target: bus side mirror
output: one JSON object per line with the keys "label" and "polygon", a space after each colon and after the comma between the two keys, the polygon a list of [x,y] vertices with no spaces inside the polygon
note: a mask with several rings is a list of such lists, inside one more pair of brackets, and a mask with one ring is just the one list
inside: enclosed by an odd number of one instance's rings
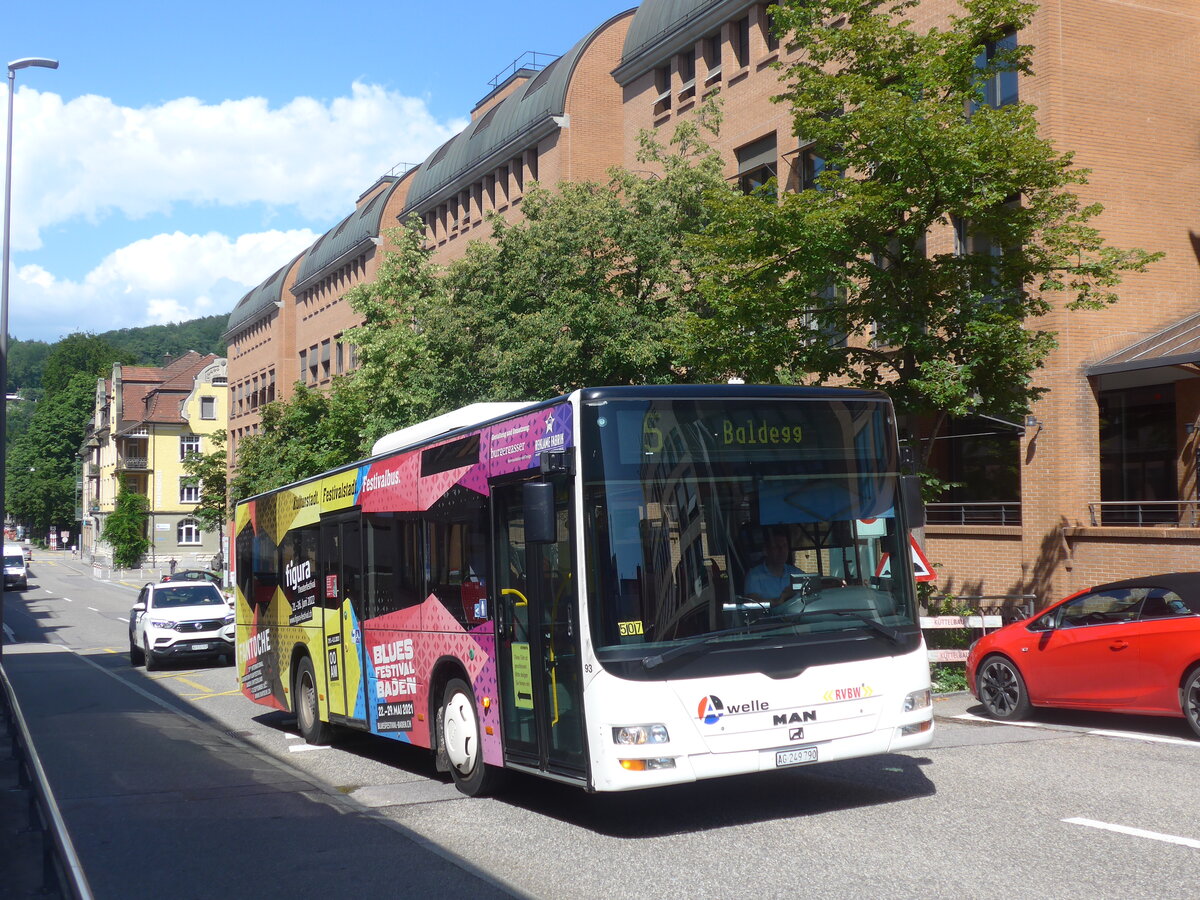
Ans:
{"label": "bus side mirror", "polygon": [[557,540],[557,532],[555,510],[554,485],[550,483],[538,482],[528,482],[522,485],[522,500],[524,511],[525,539],[527,543],[551,543]]}
{"label": "bus side mirror", "polygon": [[921,486],[920,477],[916,475],[900,475],[900,491],[909,529],[925,527],[926,522],[925,507],[921,497]]}

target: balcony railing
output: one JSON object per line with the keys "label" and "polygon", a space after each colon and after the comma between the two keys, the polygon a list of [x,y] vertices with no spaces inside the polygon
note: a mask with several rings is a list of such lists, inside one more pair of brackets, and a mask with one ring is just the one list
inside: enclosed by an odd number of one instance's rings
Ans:
{"label": "balcony railing", "polygon": [[133,456],[119,455],[117,462],[118,469],[127,469],[146,470],[148,467],[148,459],[144,456]]}
{"label": "balcony railing", "polygon": [[1010,502],[930,503],[926,505],[927,523],[931,525],[1021,525],[1021,503],[1017,501]]}
{"label": "balcony railing", "polygon": [[1095,501],[1088,504],[1092,526],[1123,527],[1197,527],[1200,523],[1200,500],[1186,500],[1144,501]]}

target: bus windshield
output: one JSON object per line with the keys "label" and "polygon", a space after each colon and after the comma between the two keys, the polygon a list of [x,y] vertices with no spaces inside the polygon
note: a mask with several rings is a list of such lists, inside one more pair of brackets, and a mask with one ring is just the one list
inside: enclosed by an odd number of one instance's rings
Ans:
{"label": "bus windshield", "polygon": [[633,677],[670,677],[679,662],[715,653],[725,657],[712,671],[750,670],[759,665],[737,651],[784,646],[789,671],[807,664],[895,654],[917,646],[908,537],[898,510],[898,460],[890,405],[884,398],[834,398],[758,399],[732,405],[726,400],[603,400],[583,407],[581,453],[592,638],[600,663]]}

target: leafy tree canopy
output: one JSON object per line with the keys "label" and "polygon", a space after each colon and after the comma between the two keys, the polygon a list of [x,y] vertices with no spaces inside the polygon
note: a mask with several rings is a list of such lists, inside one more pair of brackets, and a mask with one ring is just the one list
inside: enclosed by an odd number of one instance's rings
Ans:
{"label": "leafy tree canopy", "polygon": [[691,354],[710,379],[735,374],[759,382],[809,383],[831,381],[888,390],[902,413],[934,414],[931,421],[976,410],[1017,417],[1041,391],[1030,377],[1054,346],[1053,334],[1035,327],[1057,293],[1076,309],[1109,305],[1123,273],[1142,271],[1158,254],[1108,247],[1092,223],[1102,208],[1083,204],[1073,190],[1088,175],[1038,134],[1033,108],[1021,102],[994,108],[983,103],[983,86],[1000,72],[1030,73],[1030,47],[1013,43],[1006,49],[996,39],[1028,25],[1036,4],[1019,0],[963,0],[963,14],[928,32],[912,28],[913,0],[787,0],[773,9],[781,38],[806,50],[802,60],[784,70],[784,91],[775,99],[793,110],[795,132],[824,167],[811,188],[795,192],[711,193],[717,212],[699,243],[708,262],[697,285],[703,296],[688,327]]}
{"label": "leafy tree canopy", "polygon": [[18,522],[28,524],[36,535],[45,535],[51,527],[63,528],[75,523],[76,482],[78,462],[77,452],[94,405],[95,376],[77,372],[65,385],[35,405],[28,429],[15,438],[7,454],[5,503],[7,514]]}

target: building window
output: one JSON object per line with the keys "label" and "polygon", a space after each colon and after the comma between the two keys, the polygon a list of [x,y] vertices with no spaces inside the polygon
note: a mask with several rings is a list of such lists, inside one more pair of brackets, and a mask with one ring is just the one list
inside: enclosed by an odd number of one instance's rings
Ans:
{"label": "building window", "polygon": [[[971,106],[972,113],[983,104],[995,108],[1017,103],[1019,99],[1018,84],[1018,72],[1009,70],[997,72],[982,82],[982,104],[973,102]],[[976,58],[976,68],[982,71],[993,64],[998,53],[1015,50],[1017,46],[1016,32],[1010,32],[995,42],[987,42]]]}
{"label": "building window", "polygon": [[180,521],[177,527],[177,542],[180,546],[191,545],[199,545],[202,541],[202,533],[199,522],[194,519],[188,518]]}
{"label": "building window", "polygon": [[818,181],[819,176],[825,171],[826,165],[825,159],[812,147],[801,152],[801,189],[806,190],[814,189],[818,191],[822,189]]}
{"label": "building window", "polygon": [[750,17],[746,16],[736,21],[733,27],[733,47],[736,64],[740,69],[749,66],[750,54]]}
{"label": "building window", "polygon": [[663,66],[655,69],[655,80],[656,98],[653,112],[656,115],[664,113],[671,109],[671,71],[669,66]]}
{"label": "building window", "polygon": [[695,79],[696,57],[694,47],[680,54],[677,58],[681,82],[680,99],[685,100],[695,96]]}
{"label": "building window", "polygon": [[722,61],[722,39],[719,32],[704,39],[704,56],[707,73],[706,78],[706,85],[711,85],[718,79],[721,73]]}
{"label": "building window", "polygon": [[189,476],[180,478],[180,490],[179,494],[181,503],[198,503],[200,499],[200,484],[198,479],[194,477]]}
{"label": "building window", "polygon": [[200,397],[200,411],[201,419],[208,420],[216,420],[216,397]]}
{"label": "building window", "polygon": [[335,348],[336,370],[337,375],[344,374],[345,370],[345,346],[341,340],[341,334],[334,337],[337,342]]}
{"label": "building window", "polygon": [[180,460],[184,460],[190,453],[201,453],[201,439],[199,435],[191,434],[185,434],[180,436]]}
{"label": "building window", "polygon": [[1133,525],[1151,523],[1176,523],[1178,511],[1174,502],[1178,500],[1175,391],[1172,383],[1151,386],[1104,391],[1099,394],[1100,438],[1100,476],[1101,500],[1121,504],[1116,506],[1101,506],[1101,525]]}
{"label": "building window", "polygon": [[331,341],[327,339],[321,343],[320,353],[321,379],[325,381],[329,380],[331,373]]}
{"label": "building window", "polygon": [[777,51],[779,47],[779,41],[776,35],[774,16],[769,12],[766,12],[764,18],[764,36],[767,50],[769,53]]}
{"label": "building window", "polygon": [[739,188],[745,193],[752,193],[765,187],[776,175],[776,136],[772,134],[737,150]]}

